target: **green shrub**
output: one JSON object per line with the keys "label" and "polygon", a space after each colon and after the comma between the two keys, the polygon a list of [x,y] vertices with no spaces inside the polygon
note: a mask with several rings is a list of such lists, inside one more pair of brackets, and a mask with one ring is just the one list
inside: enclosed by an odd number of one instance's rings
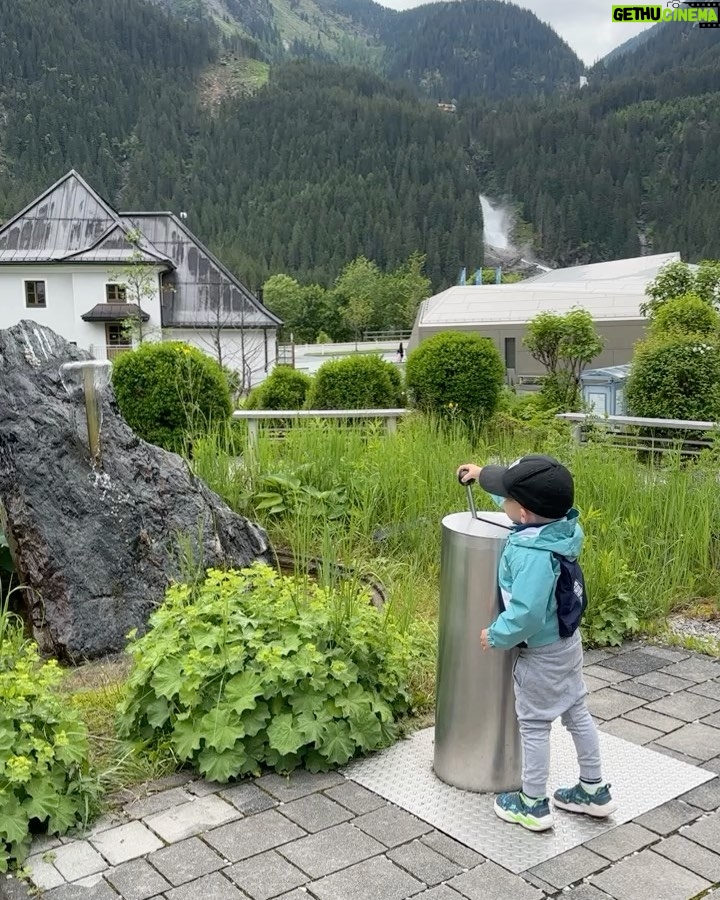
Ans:
{"label": "green shrub", "polygon": [[641,417],[712,421],[720,420],[720,345],[715,338],[692,335],[671,334],[664,337],[641,342],[636,348],[627,389],[627,405],[634,415]]}
{"label": "green shrub", "polygon": [[651,336],[656,337],[666,334],[676,333],[683,334],[699,334],[712,335],[718,333],[719,318],[717,310],[710,304],[694,294],[688,294],[668,301],[658,308],[652,316],[650,330]]}
{"label": "green shrub", "polygon": [[315,343],[320,344],[325,344],[332,343],[332,339],[330,335],[325,332],[324,330],[320,330],[317,335],[315,339]]}
{"label": "green shrub", "polygon": [[232,411],[230,391],[225,374],[217,362],[196,348],[180,342],[146,342],[137,349],[119,356],[113,364],[113,385],[120,410],[130,427],[144,440],[176,452],[181,451],[186,434],[189,430],[206,429],[215,423],[227,421]]}
{"label": "green shrub", "polygon": [[395,736],[394,718],[409,709],[408,675],[412,657],[411,642],[386,615],[378,612],[363,595],[342,596],[303,579],[296,580],[279,575],[267,565],[258,564],[238,572],[209,571],[201,586],[175,585],[168,590],[164,604],[151,617],[151,629],[129,648],[135,664],[127,682],[127,695],[120,707],[119,734],[151,742],[168,742],[180,761],[190,763],[207,778],[223,782],[239,775],[258,774],[264,765],[286,773],[302,763],[313,772],[344,764],[354,755],[388,745]]}
{"label": "green shrub", "polygon": [[457,416],[467,420],[480,421],[490,417],[497,407],[505,371],[501,358],[492,340],[478,334],[449,331],[439,334],[423,342],[408,355],[406,371],[406,386],[414,405],[423,411],[447,417]]}
{"label": "green shrub", "polygon": [[396,366],[376,355],[354,355],[342,359],[328,361],[321,366],[316,375],[307,400],[307,407],[313,409],[333,409],[396,408],[402,401],[402,383],[400,374]]}
{"label": "green shrub", "polygon": [[46,828],[49,834],[63,834],[73,827],[82,824],[97,807],[97,780],[92,777],[88,760],[89,749],[87,731],[77,711],[69,706],[55,690],[63,675],[54,659],[41,665],[36,645],[24,639],[22,622],[0,608],[0,872],[6,872],[10,864],[21,864],[27,855],[33,833]]}
{"label": "green shrub", "polygon": [[254,395],[252,403],[257,404],[246,408],[277,410],[295,410],[303,408],[309,390],[313,379],[305,373],[287,366],[280,365],[275,367],[267,379],[252,392]]}

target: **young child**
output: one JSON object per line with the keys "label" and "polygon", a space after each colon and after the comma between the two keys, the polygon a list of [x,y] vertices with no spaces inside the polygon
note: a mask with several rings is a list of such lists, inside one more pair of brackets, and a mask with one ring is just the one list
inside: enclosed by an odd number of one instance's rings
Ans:
{"label": "young child", "polygon": [[559,808],[596,817],[609,816],[618,808],[603,780],[597,730],[585,703],[587,690],[583,678],[583,653],[579,628],[569,637],[561,638],[555,593],[561,565],[553,554],[577,560],[584,538],[574,504],[574,485],[571,473],[554,458],[529,454],[508,467],[465,464],[456,471],[463,485],[476,479],[515,524],[500,560],[498,577],[504,610],[481,635],[482,650],[520,647],[513,674],[516,709],[521,735],[523,756],[522,791],[498,795],[493,808],[502,820],[519,824],[532,831],[543,831],[554,826],[546,789],[549,771],[551,725],[558,716],[573,737],[581,776],[576,786],[556,790],[552,801]]}

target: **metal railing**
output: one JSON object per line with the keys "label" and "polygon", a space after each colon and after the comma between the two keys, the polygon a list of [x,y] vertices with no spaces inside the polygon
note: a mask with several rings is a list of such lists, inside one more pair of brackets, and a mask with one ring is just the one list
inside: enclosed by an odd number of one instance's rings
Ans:
{"label": "metal railing", "polygon": [[387,433],[391,434],[396,432],[398,419],[411,411],[404,408],[384,409],[338,410],[236,410],[233,414],[233,419],[247,421],[249,443],[253,448],[257,446],[259,426],[259,421],[297,419],[384,419]]}
{"label": "metal railing", "polygon": [[126,345],[92,345],[88,348],[91,356],[97,360],[113,360],[118,356],[134,349],[130,343]]}
{"label": "metal railing", "polygon": [[411,336],[411,330],[389,330],[387,331],[364,331],[362,337],[362,341],[375,341],[379,342],[392,341],[401,341],[406,342]]}
{"label": "metal railing", "polygon": [[[558,419],[574,423],[573,436],[578,444],[587,443],[593,428],[602,428],[611,444],[628,449],[659,452],[680,451],[686,454],[697,455],[713,445],[714,438],[720,435],[720,423],[706,421],[651,418],[611,415],[602,417],[592,413],[564,413],[556,415]],[[713,437],[690,438],[681,432],[693,432],[702,434],[715,433]],[[679,433],[675,436],[668,436],[667,431]]]}

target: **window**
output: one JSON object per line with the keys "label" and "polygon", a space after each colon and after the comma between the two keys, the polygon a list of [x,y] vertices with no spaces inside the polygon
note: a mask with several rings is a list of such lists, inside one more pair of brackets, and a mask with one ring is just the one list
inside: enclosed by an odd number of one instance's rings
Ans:
{"label": "window", "polygon": [[110,283],[106,285],[106,302],[111,303],[125,303],[127,294],[126,285]]}
{"label": "window", "polygon": [[516,369],[516,338],[505,338],[505,365],[506,369]]}
{"label": "window", "polygon": [[46,285],[45,281],[25,281],[25,295],[27,308],[46,308]]}

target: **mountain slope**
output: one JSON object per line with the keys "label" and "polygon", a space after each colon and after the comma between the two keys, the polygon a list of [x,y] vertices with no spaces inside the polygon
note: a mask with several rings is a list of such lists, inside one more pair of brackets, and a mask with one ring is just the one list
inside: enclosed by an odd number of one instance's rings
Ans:
{"label": "mountain slope", "polygon": [[720,139],[720,31],[673,25],[658,30],[643,46],[597,70],[588,88],[567,103],[549,99],[543,105],[509,102],[498,110],[485,103],[467,106],[467,122],[475,137],[474,154],[476,169],[487,190],[515,199],[523,220],[533,224],[536,253],[561,265],[655,252],[680,251],[685,259],[720,258],[720,237],[717,226],[720,180],[717,169],[717,149]]}

